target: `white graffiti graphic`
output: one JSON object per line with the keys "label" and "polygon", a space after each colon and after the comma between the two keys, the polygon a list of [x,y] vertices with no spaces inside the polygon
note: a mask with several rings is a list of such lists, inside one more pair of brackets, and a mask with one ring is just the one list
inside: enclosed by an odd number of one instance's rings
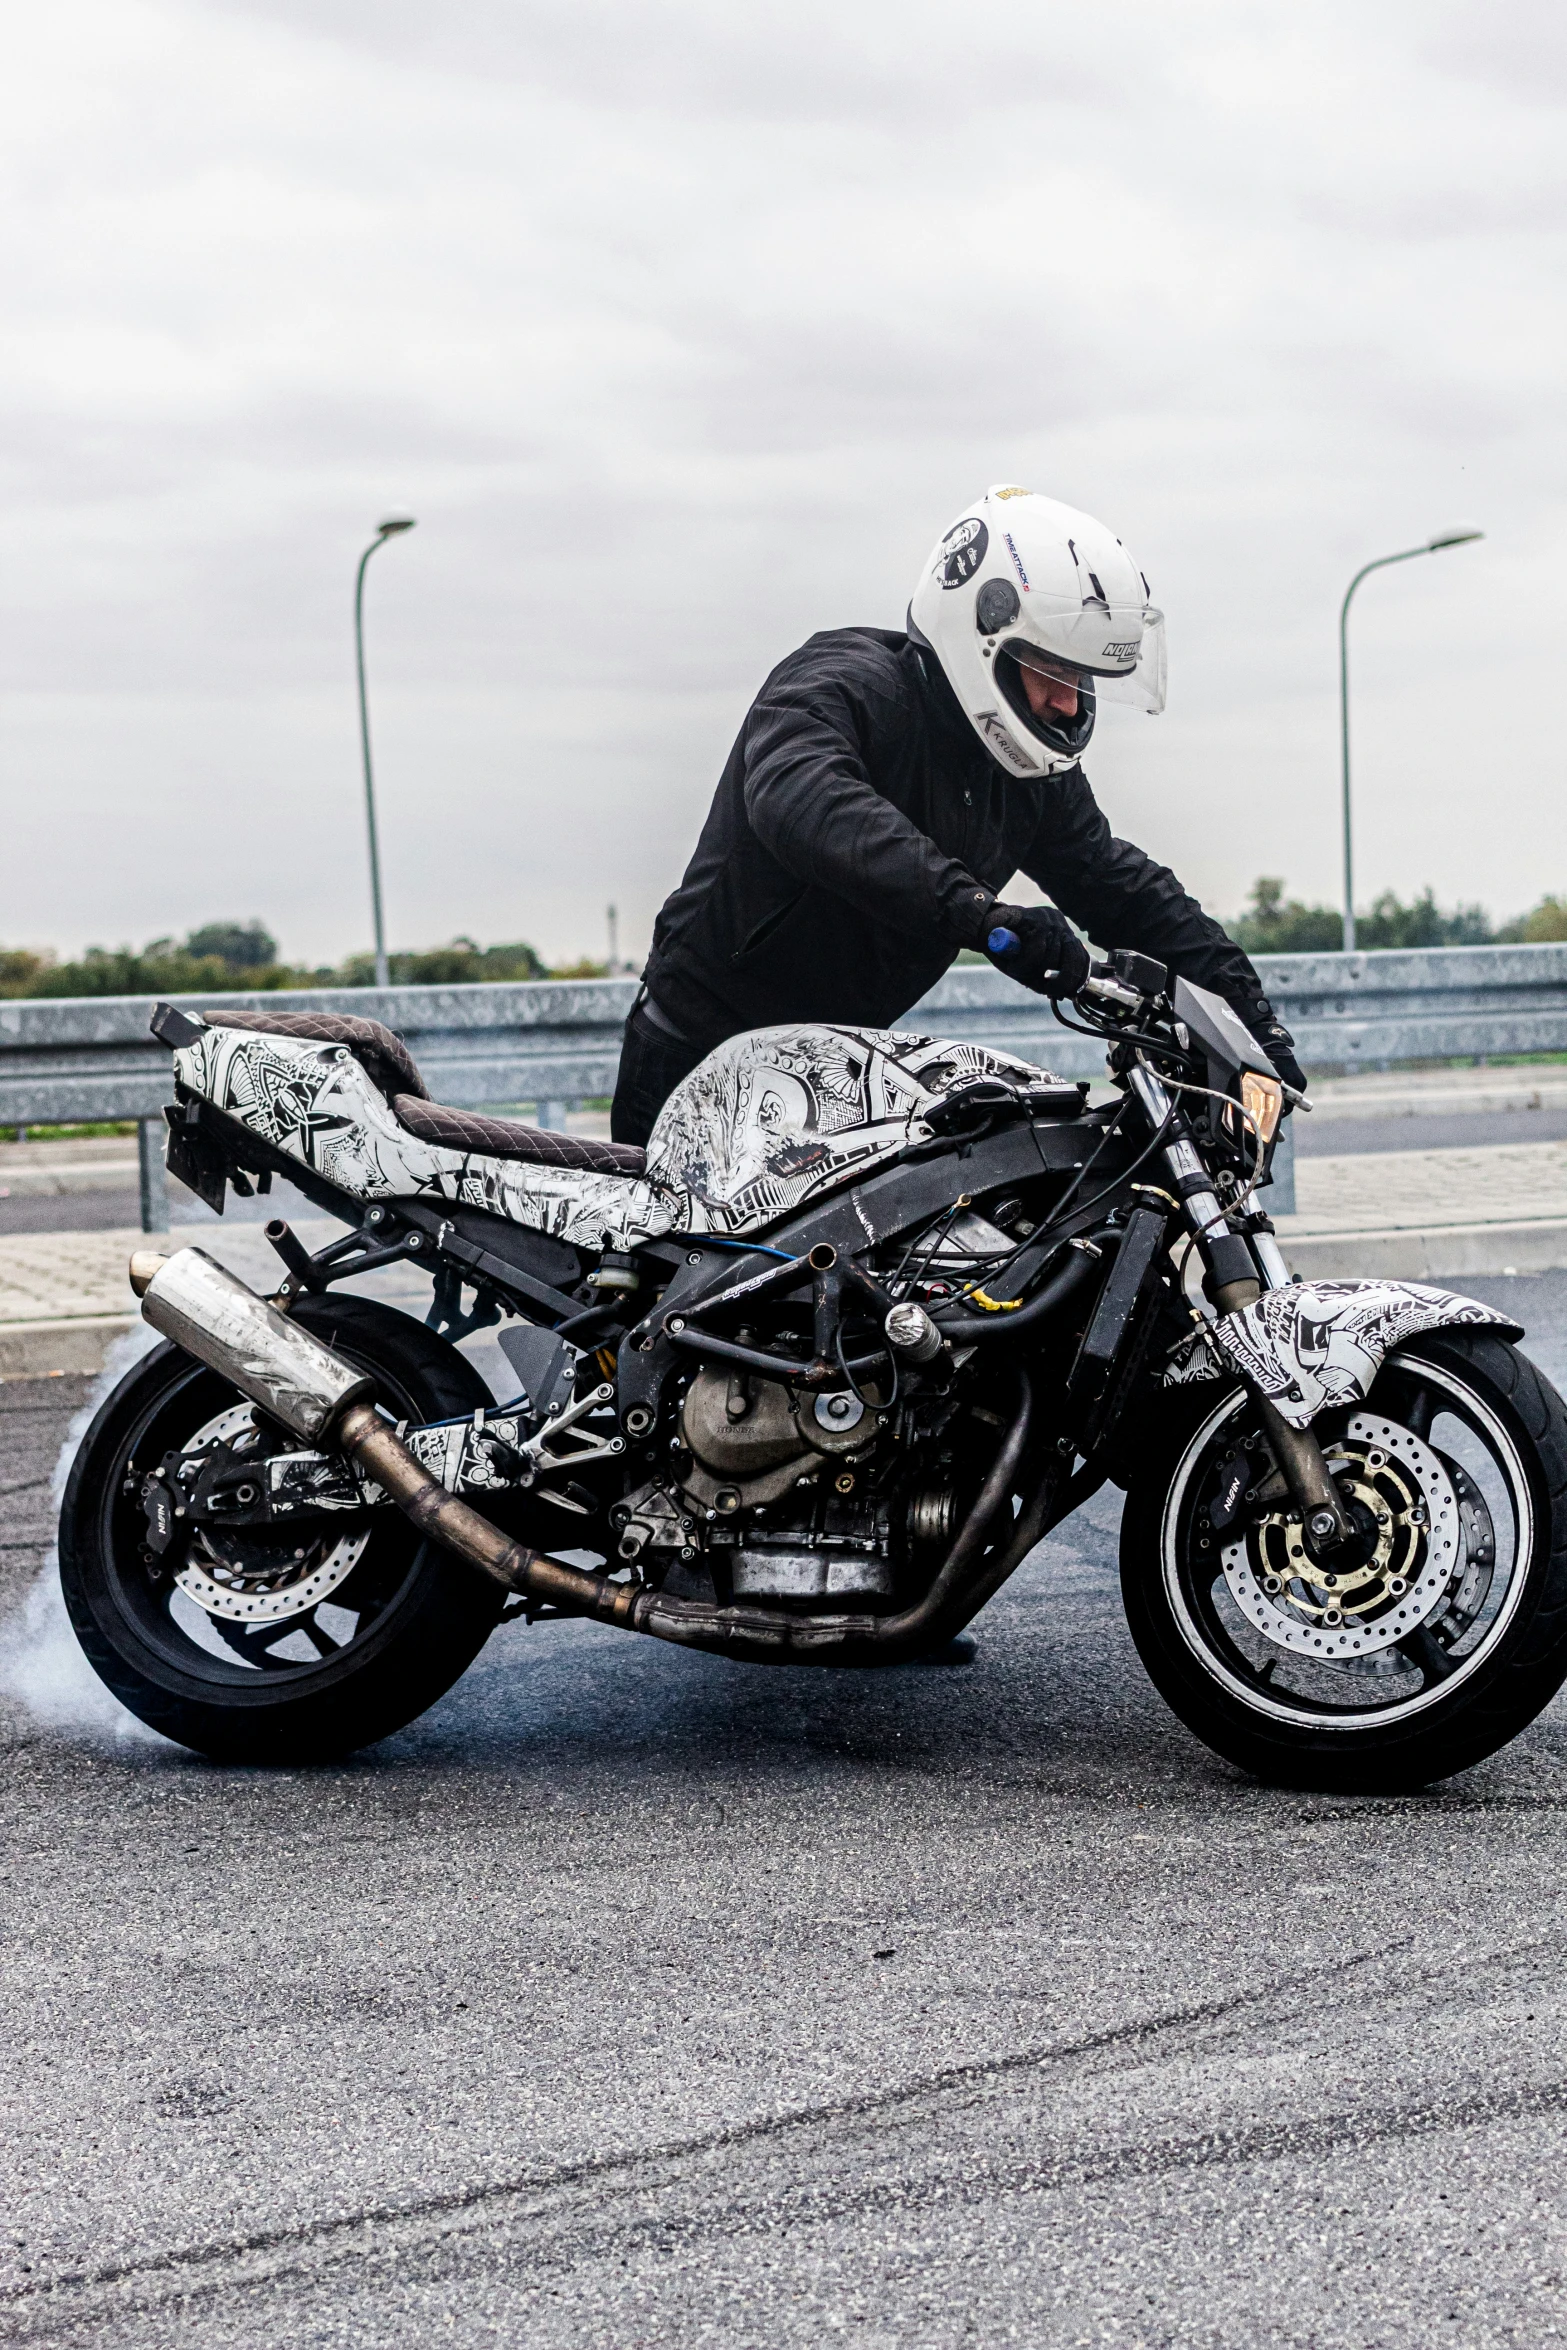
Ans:
{"label": "white graffiti graphic", "polygon": [[646,1180],[497,1158],[425,1141],[400,1126],[389,1103],[347,1047],[215,1026],[175,1055],[176,1076],[187,1092],[207,1098],[281,1152],[309,1167],[335,1188],[360,1201],[422,1196],[477,1207],[585,1248],[623,1247],[670,1232],[676,1224],[678,1203]]}
{"label": "white graffiti graphic", "polygon": [[954,1089],[985,1076],[1029,1087],[1050,1082],[1039,1070],[1005,1053],[900,1032],[814,1025],[774,1027],[742,1034],[716,1049],[672,1094],[654,1126],[648,1149],[648,1177],[686,1195],[691,1203],[689,1231],[738,1232],[763,1226],[849,1178],[890,1161],[923,1132],[922,1114]]}
{"label": "white graffiti graphic", "polygon": [[342,1192],[362,1201],[424,1195],[476,1207],[588,1249],[624,1248],[674,1232],[726,1235],[758,1230],[848,1179],[889,1161],[927,1132],[923,1115],[947,1094],[981,1077],[1033,1088],[1055,1082],[1031,1065],[1002,1052],[892,1031],[802,1025],[749,1032],[719,1046],[671,1095],[654,1128],[642,1177],[501,1158],[424,1139],[409,1132],[348,1046],[215,1026],[175,1054],[175,1074],[186,1093],[203,1097]]}
{"label": "white graffiti graphic", "polygon": [[1287,1423],[1302,1428],[1330,1406],[1364,1399],[1390,1349],[1415,1336],[1438,1328],[1486,1325],[1516,1332],[1518,1325],[1482,1303],[1424,1285],[1390,1281],[1325,1280],[1293,1283],[1265,1294],[1239,1312],[1207,1324],[1166,1368],[1163,1384],[1176,1385],[1237,1374],[1273,1402]]}

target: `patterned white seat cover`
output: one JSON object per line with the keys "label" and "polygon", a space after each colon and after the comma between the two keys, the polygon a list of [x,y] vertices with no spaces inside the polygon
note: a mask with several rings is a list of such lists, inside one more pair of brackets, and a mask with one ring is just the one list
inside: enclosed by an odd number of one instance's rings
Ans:
{"label": "patterned white seat cover", "polygon": [[890,1160],[923,1131],[923,1113],[953,1089],[986,1075],[1031,1088],[1052,1082],[1037,1068],[1006,1053],[894,1031],[798,1024],[749,1032],[719,1046],[671,1095],[650,1137],[645,1174],[633,1175],[505,1158],[413,1133],[352,1051],[340,1043],[216,1025],[174,1055],[176,1074],[185,1091],[201,1096],[352,1198],[436,1197],[478,1207],[589,1249],[627,1247],[669,1233],[736,1235],[759,1231],[850,1176]]}

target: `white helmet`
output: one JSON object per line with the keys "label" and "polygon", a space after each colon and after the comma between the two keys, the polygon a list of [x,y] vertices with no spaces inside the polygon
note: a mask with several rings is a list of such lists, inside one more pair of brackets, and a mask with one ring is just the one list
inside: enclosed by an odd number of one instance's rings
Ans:
{"label": "white helmet", "polygon": [[[1150,714],[1163,710],[1165,685],[1163,615],[1150,604],[1146,577],[1106,525],[1058,501],[1019,488],[996,485],[945,533],[929,559],[910,606],[909,633],[930,647],[984,745],[1008,770],[1021,775],[1049,775],[1074,765],[1088,743],[1100,695],[1130,700]],[[1032,708],[1021,673],[1026,667],[1071,689],[1039,714]]]}

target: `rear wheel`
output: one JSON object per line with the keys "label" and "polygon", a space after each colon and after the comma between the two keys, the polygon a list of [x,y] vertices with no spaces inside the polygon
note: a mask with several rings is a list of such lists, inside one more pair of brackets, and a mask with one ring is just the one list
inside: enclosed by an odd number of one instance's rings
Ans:
{"label": "rear wheel", "polygon": [[[386,1505],[282,1533],[271,1527],[180,1532],[161,1557],[151,1549],[140,1497],[143,1477],[167,1458],[222,1443],[242,1449],[255,1438],[250,1407],[229,1383],[167,1343],[139,1361],[101,1408],[75,1459],[63,1504],[59,1548],[64,1598],[85,1653],[104,1682],[143,1722],[186,1746],[228,1761],[285,1763],[340,1754],[390,1734],[430,1706],[466,1670],[499,1616],[506,1593],[418,1536],[400,1512]],[[401,1313],[368,1299],[326,1295],[301,1298],[293,1317],[376,1379],[377,1400],[398,1417],[424,1421],[466,1413],[492,1399],[476,1371],[450,1344]]]}
{"label": "rear wheel", "polygon": [[1264,1484],[1267,1464],[1250,1397],[1239,1387],[1212,1404],[1130,1491],[1123,1523],[1121,1573],[1130,1627],[1146,1668],[1171,1707],[1210,1747],[1259,1777],[1306,1788],[1359,1793],[1422,1785],[1469,1767],[1513,1739],[1567,1680],[1567,1410],[1553,1388],[1515,1348],[1485,1333],[1440,1331],[1389,1357],[1364,1405],[1323,1415],[1314,1426],[1359,1531],[1354,1549],[1318,1558],[1286,1496],[1264,1496],[1231,1518],[1236,1494]]}

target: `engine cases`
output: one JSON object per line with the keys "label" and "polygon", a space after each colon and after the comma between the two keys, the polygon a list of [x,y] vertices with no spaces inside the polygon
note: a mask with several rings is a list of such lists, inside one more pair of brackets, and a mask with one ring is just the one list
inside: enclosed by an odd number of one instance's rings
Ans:
{"label": "engine cases", "polygon": [[792,1392],[781,1383],[712,1365],[697,1374],[682,1403],[679,1434],[691,1458],[680,1485],[694,1513],[706,1519],[728,1565],[734,1598],[811,1603],[886,1599],[893,1592],[893,1571],[883,1538],[856,1535],[725,1527],[741,1510],[776,1504],[794,1488],[810,1488],[827,1469],[842,1481],[871,1450],[885,1423],[875,1391]]}
{"label": "engine cases", "polygon": [[846,1389],[810,1394],[793,1393],[781,1383],[710,1365],[699,1373],[684,1398],[680,1418],[680,1434],[694,1461],[681,1483],[692,1500],[723,1515],[779,1500],[794,1485],[810,1484],[828,1459],[853,1464],[871,1447],[885,1422],[870,1388],[865,1402]]}

